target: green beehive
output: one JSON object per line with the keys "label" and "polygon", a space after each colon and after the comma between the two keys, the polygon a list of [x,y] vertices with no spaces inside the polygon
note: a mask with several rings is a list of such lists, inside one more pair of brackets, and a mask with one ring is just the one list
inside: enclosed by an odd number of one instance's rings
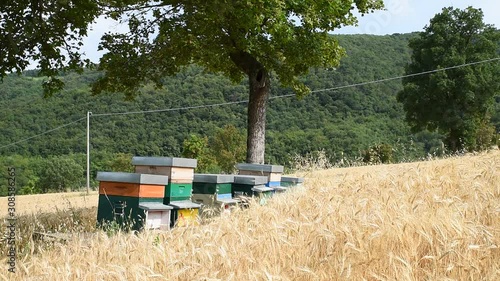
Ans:
{"label": "green beehive", "polygon": [[164,204],[168,204],[174,201],[179,201],[190,200],[192,195],[192,188],[193,184],[191,183],[175,183],[169,182],[165,189],[165,194],[164,201],[163,199]]}
{"label": "green beehive", "polygon": [[241,175],[234,175],[234,181],[232,187],[232,191],[233,197],[240,196],[245,196],[249,197],[254,196],[254,190],[251,190],[255,187],[265,186],[268,182],[268,177],[264,176]]}
{"label": "green beehive", "polygon": [[262,185],[260,186],[256,186],[252,188],[253,194],[254,197],[258,198],[260,204],[263,205],[267,202],[268,199],[270,199],[275,191],[275,189],[273,188]]}
{"label": "green beehive", "polygon": [[98,226],[104,227],[112,223],[115,223],[124,228],[137,230],[141,228],[144,215],[145,214],[138,209],[139,203],[138,198],[121,196],[105,195],[99,194],[97,217]]}
{"label": "green beehive", "polygon": [[202,210],[212,209],[217,212],[230,211],[236,206],[239,201],[238,199],[234,199],[232,195],[232,186],[234,179],[234,175],[205,174],[194,174],[193,191],[192,201],[204,204],[204,209]]}
{"label": "green beehive", "polygon": [[281,191],[287,189],[280,187],[280,183],[283,171],[284,171],[284,167],[280,165],[257,164],[241,163],[236,165],[240,175],[246,175],[263,176],[267,177],[267,182],[265,185],[269,187],[278,187],[274,190]]}
{"label": "green beehive", "polygon": [[96,179],[99,181],[99,197],[97,217],[98,224],[103,226],[114,222],[128,229],[139,230],[143,228],[146,220],[148,210],[139,207],[142,204],[163,204],[165,187],[168,183],[168,177],[166,176],[131,173],[105,172],[99,172]]}
{"label": "green beehive", "polygon": [[281,186],[288,187],[302,186],[303,182],[304,182],[304,178],[296,177],[282,177],[281,180]]}

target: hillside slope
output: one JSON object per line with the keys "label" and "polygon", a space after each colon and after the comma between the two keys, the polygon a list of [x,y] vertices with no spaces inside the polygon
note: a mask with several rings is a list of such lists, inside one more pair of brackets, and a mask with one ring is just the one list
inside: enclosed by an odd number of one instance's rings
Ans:
{"label": "hillside slope", "polygon": [[[168,233],[147,233],[139,235],[97,236],[91,241],[77,240],[67,245],[62,245],[20,261],[15,280],[198,280],[467,280],[499,280],[500,274],[500,151],[496,150],[485,154],[418,163],[324,170],[309,173],[304,187],[274,198],[265,206],[254,205],[229,217],[221,217],[201,227],[178,228]],[[6,270],[0,272],[0,277],[9,279]]]}
{"label": "hillside slope", "polygon": [[[395,80],[382,83],[314,93],[299,101],[295,97],[273,99],[269,102],[266,162],[285,164],[294,155],[322,149],[332,156],[343,152],[347,155],[359,156],[360,151],[379,143],[408,142],[410,138],[415,138],[417,153],[421,156],[432,149],[434,136],[412,136],[403,120],[404,116],[401,105],[396,102],[395,95],[401,87],[401,80]],[[178,108],[247,100],[248,96],[247,83],[234,84],[226,78],[216,74],[204,73],[202,69],[192,66],[173,77],[164,77],[164,89],[157,89],[147,84],[133,101],[124,101],[121,94],[90,96],[88,84],[101,74],[89,70],[83,75],[68,74],[63,77],[67,87],[63,92],[45,100],[41,95],[42,78],[35,77],[33,70],[20,77],[14,76],[7,77],[0,88],[0,106],[5,109],[0,112],[0,132],[2,136],[0,147],[85,117],[88,110],[96,114]],[[210,135],[223,125],[232,124],[244,130],[246,124],[246,103],[215,107],[144,114],[96,116],[91,119],[91,135],[92,147],[95,152],[128,153],[140,155],[180,156],[183,141],[189,134]],[[412,34],[401,34],[386,36],[358,35],[338,35],[339,41],[348,53],[338,69],[311,69],[310,74],[303,78],[312,90],[322,90],[402,75],[405,63],[409,60],[408,40]],[[17,154],[32,156],[60,155],[85,152],[85,119],[62,129],[3,150],[1,154]],[[280,88],[276,80],[272,83],[272,97],[292,93],[289,89]]]}

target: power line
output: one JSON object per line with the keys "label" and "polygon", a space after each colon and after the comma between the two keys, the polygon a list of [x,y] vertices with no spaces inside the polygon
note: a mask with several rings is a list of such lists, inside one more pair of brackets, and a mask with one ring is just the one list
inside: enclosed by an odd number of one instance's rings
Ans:
{"label": "power line", "polygon": [[364,82],[342,86],[331,88],[322,89],[313,91],[310,93],[316,93],[321,92],[338,90],[355,87],[384,82],[395,80],[412,77],[424,75],[433,73],[440,72],[452,69],[460,68],[474,65],[486,63],[500,60],[500,56],[499,58],[494,58],[475,62],[467,63],[459,65],[438,69],[411,74],[394,77]]}
{"label": "power line", "polygon": [[108,113],[94,114],[90,115],[93,117],[98,116],[103,116],[124,115],[136,114],[151,113],[156,113],[161,112],[176,111],[193,109],[202,108],[215,107],[219,106],[235,104],[239,104],[248,102],[248,99],[243,101],[227,102],[223,103],[204,105],[192,106],[175,108],[163,109],[154,110],[138,111],[124,112]]}
{"label": "power line", "polygon": [[49,130],[39,134],[23,139],[7,145],[1,146],[0,149],[1,149],[18,144],[32,139],[49,133],[55,131],[73,124],[85,119],[87,118],[85,117],[79,119],[74,121],[60,126]]}
{"label": "power line", "polygon": [[[475,62],[467,63],[459,65],[438,69],[405,75],[364,82],[335,87],[316,90],[311,91],[311,93],[316,93],[330,91],[336,91],[344,89],[351,88],[373,84],[396,80],[405,78],[418,76],[459,68],[480,64],[496,61],[500,61],[500,57]],[[184,110],[201,108],[214,107],[226,105],[235,104],[247,103],[249,100],[242,100],[244,101],[229,102],[213,104],[205,105],[183,107],[166,109],[154,110],[139,111],[125,112],[107,113],[99,114],[94,114],[91,116],[102,116],[125,115],[134,114],[151,113],[173,111],[177,111]],[[282,95],[269,97],[269,99],[273,99],[291,97],[295,96],[295,94],[288,94]]]}
{"label": "power line", "polygon": [[[419,76],[459,68],[496,61],[500,61],[500,57],[474,62],[433,70],[416,73],[405,75],[381,79],[335,87],[315,90],[311,91],[311,93],[316,93],[330,91],[336,91],[344,89],[379,83],[401,79],[405,78]],[[183,107],[164,109],[154,110],[138,111],[122,112],[110,113],[92,114],[91,117],[122,115],[141,114],[151,113],[166,112],[195,109],[215,107],[227,105],[247,103],[247,99],[242,101],[228,102],[213,104]],[[79,119],[52,129],[31,137],[23,139],[7,145],[1,146],[0,149],[1,149],[24,142],[60,129],[85,119],[87,118],[85,117]],[[269,99],[286,98],[295,96],[295,94],[282,95],[269,97]]]}

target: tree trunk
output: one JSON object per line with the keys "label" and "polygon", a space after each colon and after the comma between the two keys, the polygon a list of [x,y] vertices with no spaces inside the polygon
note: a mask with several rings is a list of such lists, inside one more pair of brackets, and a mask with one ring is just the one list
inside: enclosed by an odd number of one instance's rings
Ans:
{"label": "tree trunk", "polygon": [[458,130],[454,129],[450,129],[450,131],[446,139],[446,141],[448,145],[448,147],[451,153],[455,153],[461,150],[462,148],[461,142],[460,141],[461,135]]}
{"label": "tree trunk", "polygon": [[270,82],[268,73],[262,66],[257,68],[253,69],[248,73],[250,93],[248,106],[247,133],[247,153],[246,162],[251,163],[264,164],[265,146],[266,113],[268,94],[269,96]]}
{"label": "tree trunk", "polygon": [[229,54],[235,65],[249,77],[249,97],[247,123],[247,152],[246,163],[264,164],[265,146],[265,136],[266,114],[267,101],[270,88],[270,83],[269,74],[265,67],[252,55],[243,51],[240,51]]}

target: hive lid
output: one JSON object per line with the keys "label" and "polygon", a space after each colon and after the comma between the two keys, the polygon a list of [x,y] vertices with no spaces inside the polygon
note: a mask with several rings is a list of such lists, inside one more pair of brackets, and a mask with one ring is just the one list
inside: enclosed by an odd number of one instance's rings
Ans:
{"label": "hive lid", "polygon": [[159,202],[144,202],[139,204],[139,208],[150,211],[161,210],[169,210],[173,209],[173,207]]}
{"label": "hive lid", "polygon": [[234,175],[234,183],[240,184],[251,185],[258,185],[267,184],[268,182],[268,177],[266,176],[261,176],[243,175]]}
{"label": "hive lid", "polygon": [[137,166],[159,166],[174,167],[178,167],[197,168],[197,160],[195,159],[186,158],[166,157],[144,157],[134,156],[132,159],[132,165]]}
{"label": "hive lid", "polygon": [[96,179],[98,181],[114,182],[131,183],[145,184],[160,185],[168,185],[168,176],[158,175],[143,174],[137,173],[113,172],[98,172]]}
{"label": "hive lid", "polygon": [[235,204],[240,202],[242,200],[236,199],[232,199],[233,198],[229,199],[218,199],[215,201],[219,203],[230,204]]}
{"label": "hive lid", "polygon": [[261,193],[264,192],[273,191],[274,189],[270,187],[262,186],[256,186],[251,189],[252,191]]}
{"label": "hive lid", "polygon": [[256,164],[255,164],[241,163],[236,165],[238,170],[253,171],[261,172],[276,173],[283,173],[284,167],[279,165]]}
{"label": "hive lid", "polygon": [[193,182],[212,183],[233,183],[234,179],[234,175],[211,174],[196,174],[195,172]]}
{"label": "hive lid", "polygon": [[201,207],[201,205],[188,200],[183,200],[181,201],[174,201],[169,204],[171,206],[175,209],[197,209]]}
{"label": "hive lid", "polygon": [[304,182],[304,178],[296,177],[281,177],[281,182],[285,182],[298,183],[302,183]]}

